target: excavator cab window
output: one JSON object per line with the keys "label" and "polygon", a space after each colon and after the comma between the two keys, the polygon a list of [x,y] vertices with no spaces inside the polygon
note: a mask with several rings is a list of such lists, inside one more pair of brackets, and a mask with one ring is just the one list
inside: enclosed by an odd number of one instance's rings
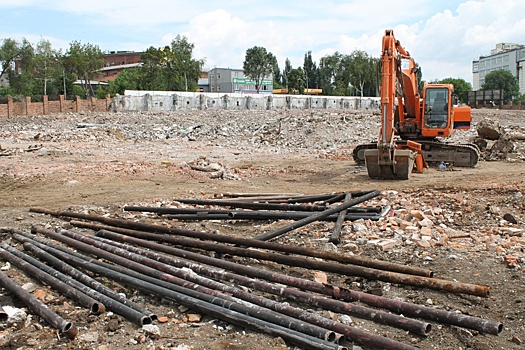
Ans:
{"label": "excavator cab window", "polygon": [[425,105],[425,111],[424,122],[426,128],[437,128],[442,129],[447,127],[449,111],[448,110],[449,106],[448,95],[448,89],[444,88],[429,88],[426,90]]}

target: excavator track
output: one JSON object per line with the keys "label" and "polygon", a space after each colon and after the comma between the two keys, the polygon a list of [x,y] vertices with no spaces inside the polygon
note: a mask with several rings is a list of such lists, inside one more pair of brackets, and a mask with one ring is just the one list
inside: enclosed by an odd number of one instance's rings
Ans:
{"label": "excavator track", "polygon": [[[477,165],[480,155],[479,148],[473,144],[450,144],[437,141],[419,140],[414,140],[422,145],[423,155],[425,161],[431,165],[435,165],[444,162],[453,166],[462,167],[474,167]],[[356,146],[353,151],[353,157],[355,162],[360,165],[365,165],[364,151],[367,149],[373,149],[377,148],[377,143],[369,143]],[[405,140],[400,140],[395,143],[401,145],[407,144]]]}

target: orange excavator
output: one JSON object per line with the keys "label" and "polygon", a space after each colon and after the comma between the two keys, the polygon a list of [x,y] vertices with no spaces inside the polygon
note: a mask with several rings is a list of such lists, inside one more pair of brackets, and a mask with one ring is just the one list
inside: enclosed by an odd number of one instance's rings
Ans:
{"label": "orange excavator", "polygon": [[354,159],[359,165],[365,163],[370,177],[374,179],[408,179],[412,172],[423,172],[429,163],[446,164],[471,168],[477,164],[479,157],[479,151],[476,145],[470,144],[457,145],[440,141],[441,138],[448,138],[456,129],[469,129],[472,120],[470,106],[456,106],[452,84],[426,84],[421,97],[417,79],[418,68],[414,60],[395,38],[392,30],[386,30],[383,37],[380,63],[381,77],[381,127],[378,142],[356,146],[353,153]]}

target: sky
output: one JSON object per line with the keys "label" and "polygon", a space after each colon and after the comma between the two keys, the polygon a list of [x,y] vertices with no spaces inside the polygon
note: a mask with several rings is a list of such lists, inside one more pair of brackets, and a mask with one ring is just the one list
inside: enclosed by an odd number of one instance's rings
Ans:
{"label": "sky", "polygon": [[129,51],[142,52],[152,46],[156,48],[168,46],[177,35],[185,36],[194,46],[194,59],[205,59],[205,69],[220,68],[242,68],[246,50],[255,46],[263,47],[276,57],[281,71],[289,58],[293,68],[302,66],[305,54],[311,50],[313,61],[319,64],[320,58],[336,53],[349,54],[356,50],[362,50],[374,57],[379,57],[381,50],[381,40],[386,29],[393,29],[394,35],[421,67],[424,81],[432,81],[452,77],[472,82],[472,61],[490,53],[498,42],[525,44],[525,0],[472,0],[464,1],[434,0],[408,0],[402,1],[382,0],[274,1],[230,0],[226,1],[132,0],[92,0],[85,2],[66,0],[0,0],[0,40],[11,38],[18,40],[25,38],[34,45],[42,39],[50,41],[53,48],[65,52],[73,41],[98,45],[102,51]]}

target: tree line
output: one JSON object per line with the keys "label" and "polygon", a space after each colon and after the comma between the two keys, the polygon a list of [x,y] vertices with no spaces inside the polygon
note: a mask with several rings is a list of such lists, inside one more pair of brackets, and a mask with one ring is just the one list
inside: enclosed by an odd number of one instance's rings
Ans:
{"label": "tree line", "polygon": [[[1,74],[9,78],[9,86],[0,87],[0,96],[34,96],[62,94],[68,96],[78,95],[85,98],[92,96],[103,97],[107,94],[121,94],[126,90],[183,91],[195,91],[205,63],[205,59],[196,59],[193,54],[194,46],[186,37],[179,35],[169,45],[160,48],[150,47],[141,54],[142,65],[124,70],[106,86],[99,86],[94,90],[92,82],[100,76],[100,70],[105,64],[105,53],[96,45],[73,40],[65,52],[53,49],[51,43],[43,38],[34,46],[26,40],[3,39],[0,48],[0,58]],[[263,79],[272,76],[274,89],[284,89],[301,94],[307,89],[322,89],[322,95],[339,96],[378,96],[380,83],[379,58],[373,57],[361,50],[356,50],[347,55],[339,52],[322,57],[318,63],[313,60],[311,50],[305,53],[302,66],[294,68],[287,57],[283,69],[280,68],[274,55],[263,47],[255,46],[246,50],[243,70],[246,76],[256,82],[256,89],[259,90]],[[482,89],[503,89],[507,99],[513,100],[520,99],[518,80],[508,71],[503,69],[489,73],[486,77]],[[452,83],[461,102],[467,102],[467,92],[472,90],[471,84],[460,78],[446,78],[433,83]],[[423,76],[419,67],[418,79]],[[72,83],[80,81],[80,85]]]}

